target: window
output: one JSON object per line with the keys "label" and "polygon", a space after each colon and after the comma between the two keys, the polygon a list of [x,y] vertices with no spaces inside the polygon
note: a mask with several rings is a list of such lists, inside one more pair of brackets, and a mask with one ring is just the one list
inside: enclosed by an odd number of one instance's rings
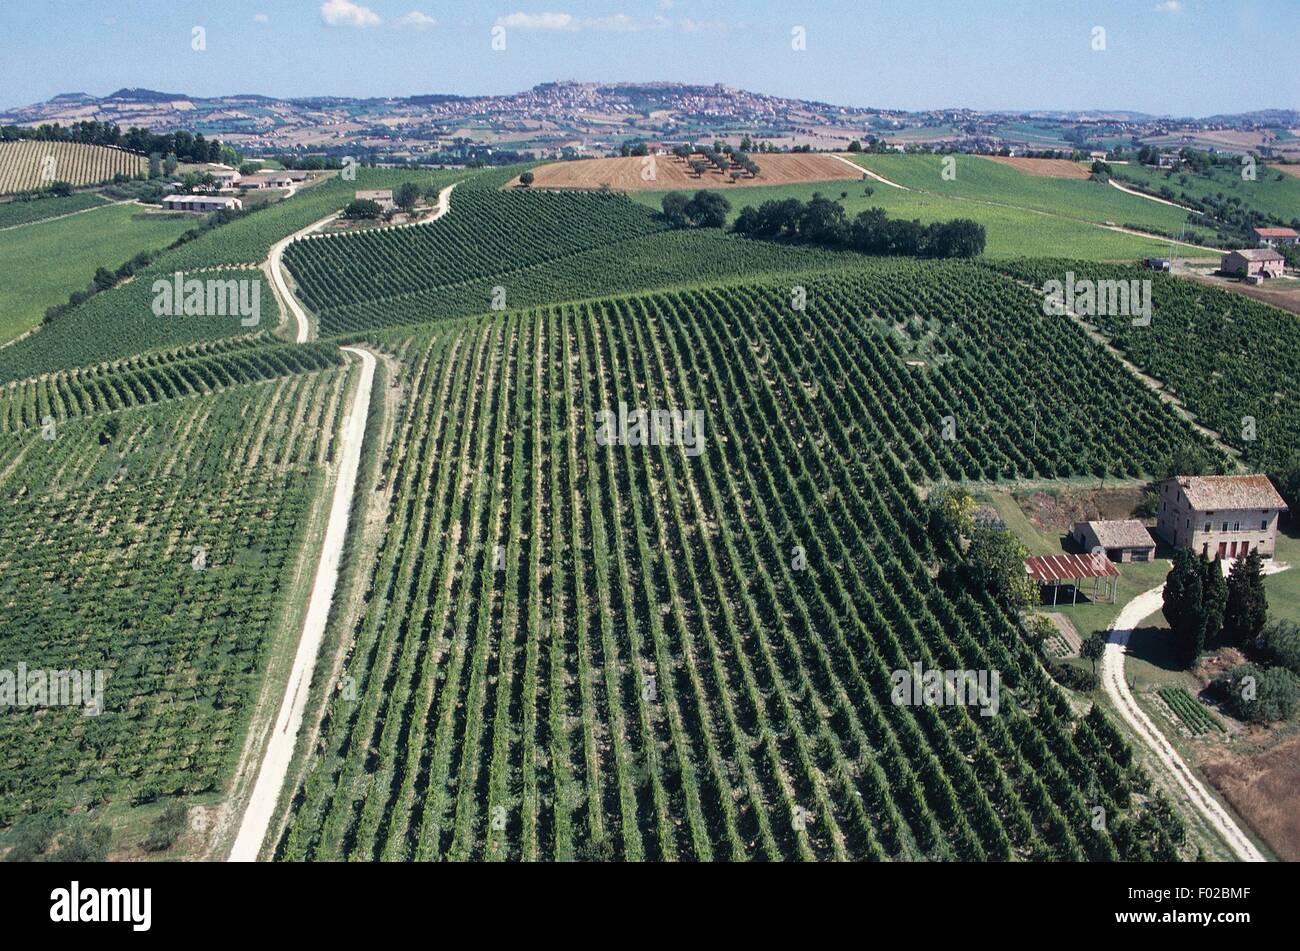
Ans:
{"label": "window", "polygon": [[1222,524],[1222,531],[1227,532],[1229,527],[1229,523],[1225,520]]}
{"label": "window", "polygon": [[1212,531],[1212,523],[1206,521],[1204,531],[1208,533]]}
{"label": "window", "polygon": [[1161,503],[1161,511],[1162,515],[1166,510],[1166,507],[1167,503],[1163,501]]}
{"label": "window", "polygon": [[1233,531],[1238,533],[1241,529],[1241,523],[1238,521],[1233,523]]}
{"label": "window", "polygon": [[1260,531],[1267,531],[1269,523],[1267,519],[1261,521]]}

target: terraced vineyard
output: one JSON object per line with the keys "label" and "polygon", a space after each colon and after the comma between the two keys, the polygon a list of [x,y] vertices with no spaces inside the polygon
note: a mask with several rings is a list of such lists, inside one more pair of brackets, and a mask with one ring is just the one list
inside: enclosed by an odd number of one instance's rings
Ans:
{"label": "terraced vineyard", "polygon": [[[283,629],[286,596],[311,505],[330,455],[347,376],[333,367],[203,396],[55,423],[55,427],[0,436],[0,669],[104,670],[103,712],[87,717],[80,706],[38,709],[7,705],[0,713],[0,828],[29,812],[129,803],[138,794],[196,795],[217,789],[226,780],[261,681],[269,644]],[[172,376],[203,377],[196,368],[179,366]]]}
{"label": "terraced vineyard", "polygon": [[[365,587],[367,604],[347,637],[346,690],[329,690],[328,706],[274,854],[280,859],[484,859],[1173,858],[1184,830],[1148,786],[1124,742],[1098,709],[1079,720],[997,602],[934,568],[959,557],[954,539],[934,530],[911,482],[1001,475],[1144,470],[1195,438],[1186,426],[1074,327],[1030,319],[1034,295],[977,266],[886,263],[806,280],[807,310],[791,309],[791,280],[618,297],[365,336],[404,360],[406,398],[380,472],[389,503],[387,531]],[[912,666],[1001,671],[1001,712],[893,702],[891,672]],[[612,446],[596,439],[599,411],[637,408],[704,412],[698,454],[679,444]],[[1107,810],[1105,829],[1091,822],[1096,805]]]}
{"label": "terraced vineyard", "polygon": [[76,186],[94,185],[108,181],[118,174],[133,176],[147,172],[147,157],[113,147],[67,142],[25,140],[0,143],[0,195],[40,189],[55,181],[63,181]]}

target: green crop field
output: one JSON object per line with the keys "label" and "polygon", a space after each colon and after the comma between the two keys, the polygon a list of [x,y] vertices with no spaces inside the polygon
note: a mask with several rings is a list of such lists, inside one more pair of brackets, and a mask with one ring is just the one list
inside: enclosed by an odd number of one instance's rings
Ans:
{"label": "green crop field", "polygon": [[52,197],[29,201],[13,201],[0,204],[0,230],[17,227],[46,219],[104,206],[109,200],[94,192],[79,192],[66,197]]}
{"label": "green crop field", "polygon": [[48,307],[65,302],[72,292],[85,289],[100,266],[113,271],[140,252],[163,248],[194,226],[193,218],[148,212],[139,205],[121,203],[82,215],[38,223],[0,232],[0,261],[4,262],[6,278],[0,285],[0,344],[36,326]]}
{"label": "green crop field", "polygon": [[[1128,218],[1080,217],[1070,213],[1068,205],[1058,205],[1058,210],[1036,208],[1037,201],[1017,205],[1019,194],[1009,185],[989,199],[930,191],[903,191],[880,182],[820,182],[739,188],[722,192],[732,204],[732,221],[744,206],[793,197],[806,201],[817,192],[842,203],[850,218],[869,208],[884,208],[894,218],[917,218],[924,223],[967,217],[983,224],[989,236],[985,254],[990,260],[1041,254],[1045,248],[1061,248],[1060,254],[1082,260],[1109,261],[1131,260],[1169,254],[1169,244],[1163,240],[1105,230],[1099,222],[1136,223]],[[629,193],[633,200],[657,210],[667,191],[638,191]],[[1057,181],[1061,179],[1041,179],[1008,170],[1028,182]],[[1116,195],[1134,204],[1144,201],[1110,188]],[[870,197],[864,193],[867,186],[873,191]],[[1136,217],[1136,221],[1149,223],[1147,218]],[[972,157],[962,156],[962,161],[975,161]],[[1127,208],[1136,214],[1141,208]]]}
{"label": "green crop field", "polygon": [[1142,185],[1154,193],[1168,187],[1173,193],[1175,202],[1188,195],[1199,200],[1222,197],[1266,216],[1272,216],[1289,223],[1300,219],[1300,179],[1259,163],[1255,169],[1254,179],[1244,178],[1240,167],[1213,167],[1207,175],[1188,171],[1163,170],[1134,163],[1114,166],[1114,174],[1121,180]]}

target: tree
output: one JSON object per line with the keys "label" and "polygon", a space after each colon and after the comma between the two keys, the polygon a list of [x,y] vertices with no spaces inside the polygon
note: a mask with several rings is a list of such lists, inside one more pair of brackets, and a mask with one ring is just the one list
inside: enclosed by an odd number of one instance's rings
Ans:
{"label": "tree", "polygon": [[714,191],[700,190],[685,206],[684,213],[693,226],[708,228],[721,228],[725,226],[731,205],[726,197]]}
{"label": "tree", "polygon": [[670,192],[663,197],[661,204],[664,217],[673,227],[685,227],[688,223],[686,210],[689,200],[686,195],[680,192]]}
{"label": "tree", "polygon": [[535,174],[531,171],[525,171],[520,176],[520,184],[525,187],[529,187],[535,182]]}
{"label": "tree", "polygon": [[415,207],[421,196],[421,189],[416,183],[406,182],[398,186],[394,193],[394,203],[405,212],[409,214]]}
{"label": "tree", "polygon": [[1227,583],[1226,609],[1224,613],[1223,634],[1225,643],[1233,645],[1244,645],[1254,640],[1262,630],[1267,618],[1268,607],[1262,572],[1263,562],[1257,551],[1253,551],[1244,558],[1238,558],[1232,566]]}
{"label": "tree", "polygon": [[1105,632],[1095,631],[1082,641],[1081,648],[1081,656],[1091,661],[1093,674],[1096,677],[1096,662],[1104,656],[1106,646],[1108,638]]}
{"label": "tree", "polygon": [[1035,586],[1025,570],[1024,560],[1030,553],[1008,529],[990,525],[980,525],[972,529],[971,542],[963,564],[963,573],[968,581],[976,587],[987,591],[1009,608],[1015,610],[1029,606],[1036,598]]}
{"label": "tree", "polygon": [[1175,641],[1183,655],[1188,668],[1193,666],[1204,648],[1205,619],[1202,606],[1204,576],[1199,562],[1189,549],[1181,549],[1175,553],[1173,566],[1167,578],[1163,594],[1163,614],[1173,633]]}
{"label": "tree", "polygon": [[862,151],[862,145],[860,141],[854,138],[849,144],[848,151],[852,153],[858,153]]}
{"label": "tree", "polygon": [[1213,685],[1234,717],[1244,721],[1261,723],[1288,720],[1294,715],[1300,696],[1300,686],[1295,675],[1281,667],[1264,668],[1253,664],[1244,664],[1233,668],[1224,676],[1217,679]]}
{"label": "tree", "polygon": [[1202,613],[1204,620],[1204,644],[1208,646],[1217,644],[1220,637],[1227,604],[1228,593],[1221,560],[1217,555],[1211,562],[1204,553],[1200,556],[1203,581],[1202,586]]}
{"label": "tree", "polygon": [[1300,625],[1286,619],[1278,619],[1269,623],[1260,634],[1261,653],[1270,664],[1283,667],[1300,676]]}
{"label": "tree", "polygon": [[931,491],[926,501],[929,518],[929,528],[933,538],[940,541],[947,538],[958,544],[961,538],[970,536],[974,526],[974,514],[977,506],[972,496],[962,488],[950,486],[940,486]]}
{"label": "tree", "polygon": [[381,207],[377,202],[367,199],[357,199],[347,204],[343,211],[343,217],[350,220],[371,219],[379,219],[383,212]]}

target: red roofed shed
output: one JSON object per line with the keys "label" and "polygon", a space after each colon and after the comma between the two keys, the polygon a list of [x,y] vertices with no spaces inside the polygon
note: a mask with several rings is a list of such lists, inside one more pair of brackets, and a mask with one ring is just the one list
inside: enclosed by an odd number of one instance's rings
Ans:
{"label": "red roofed shed", "polygon": [[1068,554],[1033,556],[1025,560],[1026,572],[1041,585],[1051,585],[1053,589],[1052,605],[1056,605],[1060,584],[1068,582],[1074,587],[1073,603],[1077,603],[1077,594],[1083,581],[1089,579],[1093,581],[1092,595],[1094,601],[1105,597],[1114,604],[1116,595],[1116,581],[1120,574],[1115,565],[1103,553],[1086,555]]}

